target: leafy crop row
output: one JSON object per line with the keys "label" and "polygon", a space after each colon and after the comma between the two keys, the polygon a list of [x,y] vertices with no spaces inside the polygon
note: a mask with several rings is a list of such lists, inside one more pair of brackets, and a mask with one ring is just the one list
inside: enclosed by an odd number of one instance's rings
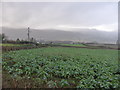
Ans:
{"label": "leafy crop row", "polygon": [[46,86],[51,88],[56,87],[56,88],[61,87],[65,87],[84,88],[118,88],[119,84],[118,78],[120,75],[116,73],[118,73],[118,67],[117,50],[104,50],[96,49],[98,50],[86,49],[66,48],[61,48],[55,47],[57,48],[51,47],[47,48],[44,48],[27,50],[13,51],[8,53],[4,53],[3,58],[3,69],[8,71],[12,76],[14,78],[20,77],[25,78],[33,79],[34,78],[39,79],[44,82],[45,82]]}

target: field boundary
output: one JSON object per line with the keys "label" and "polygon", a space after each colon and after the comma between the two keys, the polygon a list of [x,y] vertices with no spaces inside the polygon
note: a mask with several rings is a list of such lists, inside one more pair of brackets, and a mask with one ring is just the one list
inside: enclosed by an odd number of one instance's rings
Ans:
{"label": "field boundary", "polygon": [[82,48],[95,49],[109,49],[120,50],[120,48],[112,48],[108,47],[96,46],[88,46],[84,47],[80,46],[71,46],[59,45],[52,45],[52,47],[64,47],[77,48]]}
{"label": "field boundary", "polygon": [[2,50],[3,52],[12,51],[20,50],[29,49],[39,48],[44,47],[48,47],[46,46],[31,46],[25,47],[27,46],[23,47],[25,46],[22,47],[14,46],[2,46]]}
{"label": "field boundary", "polygon": [[2,52],[13,51],[19,50],[30,49],[40,48],[47,47],[63,47],[76,48],[81,48],[94,49],[109,49],[120,50],[120,48],[112,48],[108,47],[96,46],[88,46],[84,47],[80,46],[73,46],[59,45],[44,45],[42,46],[2,46]]}

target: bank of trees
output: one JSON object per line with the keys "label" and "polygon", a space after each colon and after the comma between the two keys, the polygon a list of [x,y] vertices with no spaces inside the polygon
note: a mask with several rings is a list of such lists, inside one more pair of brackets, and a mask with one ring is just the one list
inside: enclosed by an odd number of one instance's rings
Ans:
{"label": "bank of trees", "polygon": [[16,40],[12,40],[8,39],[8,37],[3,33],[1,34],[0,35],[0,43],[7,43],[20,44],[31,44],[36,43],[36,41],[32,36],[32,39],[31,37],[29,41],[27,40],[25,40],[17,38]]}

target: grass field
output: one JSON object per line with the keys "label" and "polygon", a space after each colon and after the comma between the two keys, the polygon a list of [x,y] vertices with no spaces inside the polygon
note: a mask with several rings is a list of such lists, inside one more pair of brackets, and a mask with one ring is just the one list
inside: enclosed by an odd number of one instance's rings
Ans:
{"label": "grass field", "polygon": [[85,45],[81,44],[61,44],[59,45],[70,46],[75,46],[86,47]]}
{"label": "grass field", "polygon": [[0,44],[0,46],[24,46],[26,44]]}
{"label": "grass field", "polygon": [[[29,82],[30,86],[29,87],[51,88],[62,88],[60,87],[67,88],[108,88],[113,89],[111,88],[116,88],[119,86],[118,81],[119,74],[117,74],[118,72],[118,51],[116,50],[110,50],[96,49],[78,48],[58,47],[47,47],[49,48],[44,48],[25,50],[14,51],[8,52],[3,54],[3,70],[8,71],[12,78],[21,80],[25,78],[29,80],[32,80],[32,82]],[[35,82],[35,85],[31,84]],[[25,86],[21,86],[19,87],[23,87]]]}

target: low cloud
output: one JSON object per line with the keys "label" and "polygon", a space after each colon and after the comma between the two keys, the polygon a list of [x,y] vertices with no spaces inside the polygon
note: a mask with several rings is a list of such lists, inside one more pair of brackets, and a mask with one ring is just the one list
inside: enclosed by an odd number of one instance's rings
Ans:
{"label": "low cloud", "polygon": [[68,3],[70,2],[64,3],[66,2],[57,3],[59,2],[48,3],[38,2],[40,3],[22,2],[17,3],[13,2],[14,3],[5,2],[7,3],[3,3],[3,17],[2,15],[3,21],[3,26],[17,28],[24,28],[29,26],[32,28],[43,29],[58,29],[71,30],[79,28],[89,28],[107,31],[113,31],[117,30],[117,19],[118,21],[117,15],[118,17],[117,10],[117,2],[115,3],[111,2],[111,3],[102,2],[104,3],[96,2],[85,2],[87,3],[80,2],[78,3],[74,2]]}

